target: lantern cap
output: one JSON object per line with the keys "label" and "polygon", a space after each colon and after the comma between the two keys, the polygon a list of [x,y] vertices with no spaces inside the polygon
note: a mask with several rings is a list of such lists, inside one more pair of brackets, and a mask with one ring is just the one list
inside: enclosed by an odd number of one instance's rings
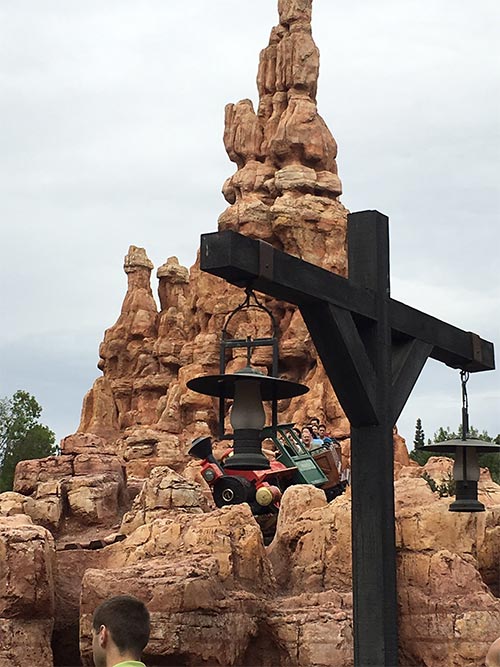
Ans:
{"label": "lantern cap", "polygon": [[441,453],[454,453],[458,447],[466,447],[475,448],[480,453],[489,453],[500,452],[500,445],[492,442],[485,441],[475,438],[469,438],[465,439],[454,439],[437,442],[422,446],[417,448],[418,451],[422,450],[425,451]]}
{"label": "lantern cap", "polygon": [[279,378],[263,374],[250,366],[246,367],[232,374],[223,374],[202,376],[192,379],[187,382],[187,387],[192,390],[202,394],[220,398],[234,398],[235,392],[235,385],[238,381],[247,380],[260,383],[261,397],[263,401],[268,401],[286,399],[305,394],[309,391],[308,387],[302,384]]}

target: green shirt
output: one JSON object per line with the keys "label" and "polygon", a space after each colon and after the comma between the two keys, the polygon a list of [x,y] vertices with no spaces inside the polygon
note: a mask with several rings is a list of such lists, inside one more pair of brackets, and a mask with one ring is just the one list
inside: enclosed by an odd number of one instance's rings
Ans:
{"label": "green shirt", "polygon": [[124,661],[126,662],[121,662],[115,665],[114,667],[146,667],[144,663],[139,661]]}

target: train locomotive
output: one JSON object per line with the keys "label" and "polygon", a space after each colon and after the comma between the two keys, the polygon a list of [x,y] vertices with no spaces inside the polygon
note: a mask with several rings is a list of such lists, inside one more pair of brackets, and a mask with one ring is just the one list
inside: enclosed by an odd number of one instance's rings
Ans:
{"label": "train locomotive", "polygon": [[247,503],[256,517],[266,514],[277,514],[283,492],[292,484],[311,484],[324,490],[328,502],[343,493],[347,485],[346,473],[342,471],[339,458],[329,446],[321,445],[309,450],[303,444],[291,424],[277,426],[274,434],[270,427],[263,429],[262,436],[264,440],[270,439],[274,445],[275,459],[269,461],[268,469],[241,469],[225,466],[233,454],[233,449],[228,447],[219,461],[213,454],[211,440],[209,436],[198,438],[193,442],[188,454],[201,460],[201,475],[210,487],[215,504],[220,507],[242,503]]}

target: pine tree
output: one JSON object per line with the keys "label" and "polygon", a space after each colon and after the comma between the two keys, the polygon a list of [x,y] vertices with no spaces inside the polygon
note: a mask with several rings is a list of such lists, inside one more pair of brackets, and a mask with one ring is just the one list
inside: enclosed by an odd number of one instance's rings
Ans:
{"label": "pine tree", "polygon": [[409,453],[410,458],[417,462],[421,465],[425,465],[428,459],[433,455],[431,452],[424,451],[420,448],[425,445],[425,435],[420,418],[417,418],[416,423],[415,430],[414,443],[414,449]]}
{"label": "pine tree", "polygon": [[416,423],[415,431],[414,444],[415,449],[425,446],[425,435],[420,418],[417,418]]}

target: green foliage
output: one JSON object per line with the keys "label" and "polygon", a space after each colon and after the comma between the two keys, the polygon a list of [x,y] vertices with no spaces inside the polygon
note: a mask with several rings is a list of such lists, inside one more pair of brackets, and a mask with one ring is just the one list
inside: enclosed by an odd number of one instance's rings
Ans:
{"label": "green foliage", "polygon": [[435,481],[428,473],[424,472],[422,475],[422,479],[424,479],[427,483],[433,492],[436,492],[437,488],[437,485]]}
{"label": "green foliage", "polygon": [[485,467],[489,469],[491,475],[493,480],[498,484],[500,484],[500,453],[490,453],[486,454],[479,454],[479,464],[481,467]]}
{"label": "green foliage", "polygon": [[456,490],[455,486],[455,482],[451,473],[448,473],[446,479],[441,482],[441,483],[437,485],[437,491],[440,497],[451,497],[455,495]]}
{"label": "green foliage", "polygon": [[455,495],[455,483],[451,474],[448,472],[447,478],[438,484],[431,476],[425,473],[421,476],[428,484],[433,492],[437,492],[440,497],[451,497]]}
{"label": "green foliage", "polygon": [[409,454],[410,458],[414,460],[418,463],[423,466],[433,454],[422,450],[420,448],[425,445],[425,436],[420,417],[416,421],[414,441],[414,448]]}
{"label": "green foliage", "polygon": [[[433,442],[441,442],[453,439],[461,439],[463,430],[461,423],[457,428],[457,432],[451,431],[449,426],[445,429],[441,426],[434,435]],[[467,435],[468,438],[478,439],[487,442],[498,442],[500,438],[500,435],[493,439],[486,430],[480,431],[473,426],[470,426]]]}
{"label": "green foliage", "polygon": [[433,442],[443,442],[448,440],[455,439],[459,437],[455,432],[451,432],[449,426],[447,426],[446,429],[439,427],[438,431],[434,433]]}
{"label": "green foliage", "polygon": [[55,434],[47,427],[38,422],[42,409],[34,397],[27,392],[18,389],[10,399],[6,398],[0,399],[0,492],[12,490],[15,468],[19,461],[29,459],[42,458],[56,453],[58,449],[54,446]]}
{"label": "green foliage", "polygon": [[430,457],[435,456],[435,454],[431,452],[419,450],[420,449],[415,449],[409,452],[410,458],[418,463],[422,466],[428,461]]}

